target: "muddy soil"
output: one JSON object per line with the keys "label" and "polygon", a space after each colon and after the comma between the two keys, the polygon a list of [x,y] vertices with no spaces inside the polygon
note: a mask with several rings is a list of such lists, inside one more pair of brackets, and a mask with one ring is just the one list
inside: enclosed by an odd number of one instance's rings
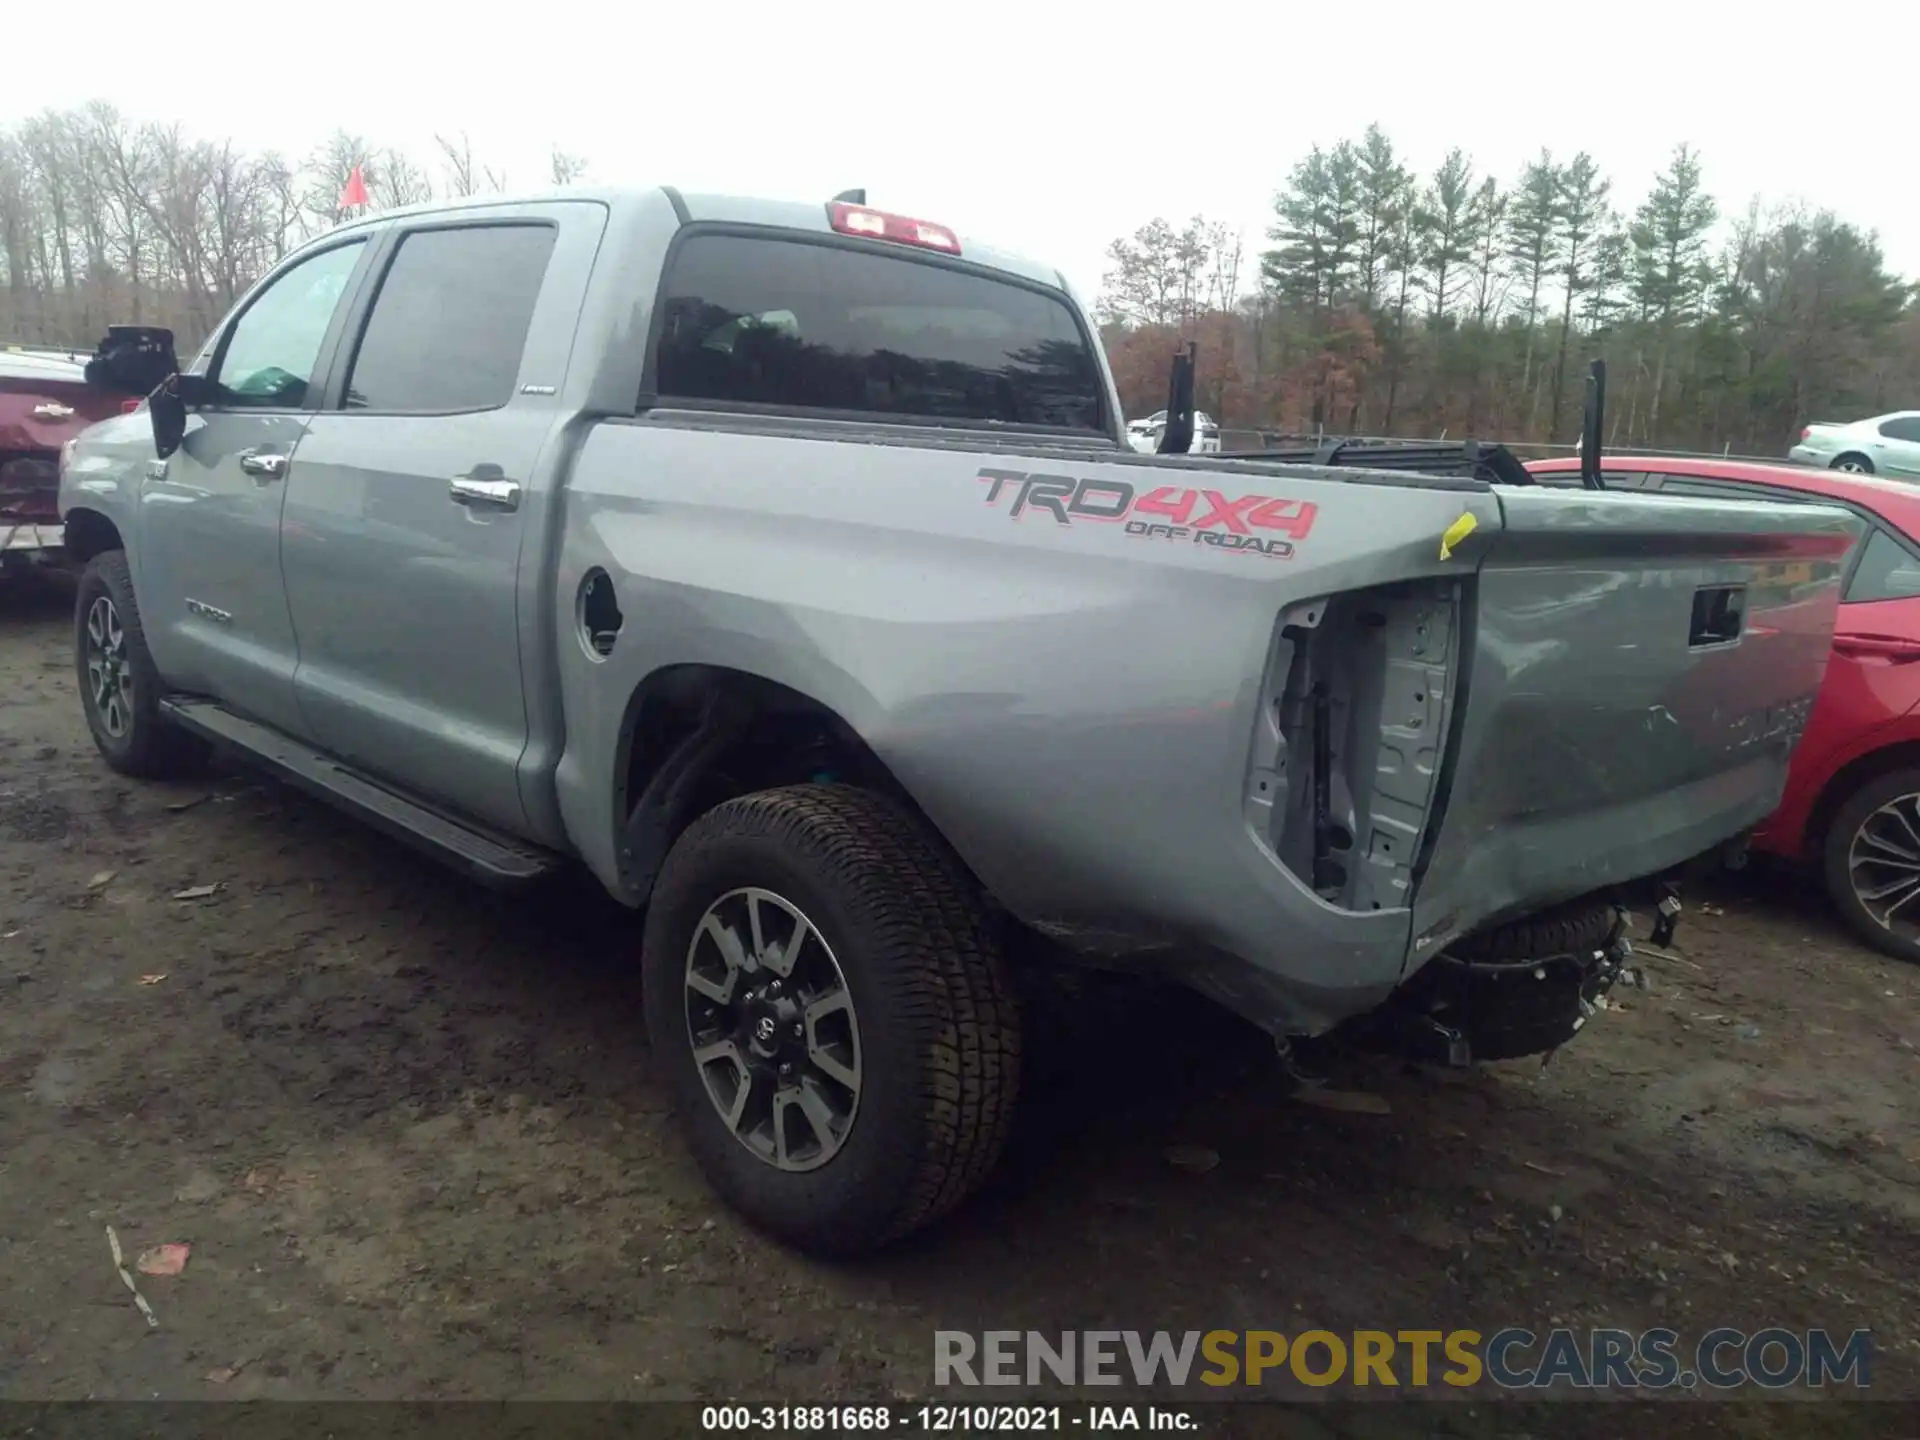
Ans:
{"label": "muddy soil", "polygon": [[[1042,1066],[1017,1150],[992,1190],[951,1224],[878,1260],[833,1268],[784,1253],[717,1208],[677,1143],[643,1050],[633,917],[581,882],[528,902],[497,899],[301,796],[236,771],[187,786],[140,786],[107,771],[82,726],[71,672],[69,594],[48,585],[0,601],[0,1396],[11,1398],[886,1398],[929,1394],[935,1329],[1589,1327],[1875,1329],[1874,1394],[1920,1398],[1920,973],[1859,948],[1810,898],[1776,876],[1745,879],[1693,905],[1674,953],[1647,956],[1653,989],[1630,994],[1555,1059],[1444,1077],[1385,1069],[1367,1079],[1391,1114],[1340,1113],[1287,1101],[1260,1037],[1196,1002],[1100,1003]],[[104,1231],[111,1224],[131,1257],[164,1241],[192,1245],[185,1274],[140,1282],[161,1323],[149,1331],[113,1270]],[[1818,1406],[1773,1406],[1746,1430],[1807,1434]],[[1220,1163],[1201,1174],[1168,1162],[1170,1147],[1207,1147]]]}

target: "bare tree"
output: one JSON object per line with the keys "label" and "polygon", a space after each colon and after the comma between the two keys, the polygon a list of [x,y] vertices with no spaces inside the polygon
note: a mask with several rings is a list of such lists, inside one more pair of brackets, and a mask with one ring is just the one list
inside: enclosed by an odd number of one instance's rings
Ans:
{"label": "bare tree", "polygon": [[[375,146],[353,132],[337,131],[300,165],[278,154],[196,139],[177,126],[132,123],[103,101],[0,127],[0,339],[89,346],[107,324],[125,321],[169,326],[185,348],[197,344],[239,296],[291,249],[346,219],[339,199],[356,166],[376,207],[396,207],[430,199],[435,187],[428,168],[403,150]],[[456,195],[501,190],[505,176],[475,163],[465,136],[439,139],[439,156]],[[556,184],[578,178],[584,161],[555,147],[549,161]]]}
{"label": "bare tree", "polygon": [[436,135],[435,140],[441,152],[448,177],[448,192],[451,197],[466,197],[486,191],[499,192],[506,188],[504,173],[475,163],[470,141],[464,131],[456,137]]}
{"label": "bare tree", "polygon": [[373,204],[380,209],[397,208],[421,203],[433,199],[432,184],[425,170],[400,151],[390,148],[381,152],[376,163],[376,175],[368,179],[369,193]]}
{"label": "bare tree", "polygon": [[348,218],[340,200],[351,175],[358,169],[371,197],[381,183],[381,177],[370,147],[363,137],[341,130],[335,132],[309,160],[306,167],[307,181],[301,206],[320,228],[330,228]]}

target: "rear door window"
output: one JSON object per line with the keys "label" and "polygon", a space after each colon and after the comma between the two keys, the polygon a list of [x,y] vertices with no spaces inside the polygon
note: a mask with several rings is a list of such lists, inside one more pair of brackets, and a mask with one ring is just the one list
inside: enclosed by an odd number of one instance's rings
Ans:
{"label": "rear door window", "polygon": [[712,233],[691,235],[680,247],[663,282],[653,383],[662,400],[928,421],[1098,431],[1103,425],[1102,382],[1090,343],[1064,299],[1041,289],[927,260],[805,240]]}
{"label": "rear door window", "polygon": [[1863,603],[1920,596],[1920,558],[1885,530],[1875,528],[1866,544],[1843,596],[1844,603]]}
{"label": "rear door window", "polygon": [[422,230],[405,235],[383,277],[353,361],[345,401],[346,409],[398,413],[445,413],[494,409],[506,404],[512,394],[533,312],[556,237],[549,224],[515,224]]}

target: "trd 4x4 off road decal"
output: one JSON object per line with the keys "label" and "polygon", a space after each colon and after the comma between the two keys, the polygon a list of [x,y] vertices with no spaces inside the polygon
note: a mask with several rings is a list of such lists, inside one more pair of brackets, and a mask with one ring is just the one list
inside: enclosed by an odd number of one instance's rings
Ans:
{"label": "trd 4x4 off road decal", "polygon": [[1128,536],[1209,546],[1233,552],[1288,558],[1295,552],[1293,542],[1306,539],[1318,514],[1316,504],[1253,494],[1230,498],[1216,490],[1160,486],[1143,495],[1127,482],[982,468],[976,478],[988,483],[985,502],[994,506],[1010,494],[1009,514],[1017,520],[1031,511],[1044,513],[1063,526],[1082,521],[1123,524]]}

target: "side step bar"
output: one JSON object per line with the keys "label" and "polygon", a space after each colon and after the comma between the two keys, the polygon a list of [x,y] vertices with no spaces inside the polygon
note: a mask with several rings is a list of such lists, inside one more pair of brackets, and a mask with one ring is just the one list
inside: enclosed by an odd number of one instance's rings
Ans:
{"label": "side step bar", "polygon": [[271,728],[235,714],[213,700],[170,696],[159,705],[168,720],[255,764],[292,785],[333,804],[394,837],[497,889],[519,889],[553,875],[564,863],[562,857],[451,815],[376,781]]}

